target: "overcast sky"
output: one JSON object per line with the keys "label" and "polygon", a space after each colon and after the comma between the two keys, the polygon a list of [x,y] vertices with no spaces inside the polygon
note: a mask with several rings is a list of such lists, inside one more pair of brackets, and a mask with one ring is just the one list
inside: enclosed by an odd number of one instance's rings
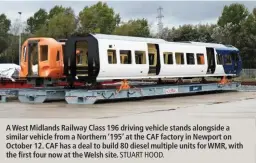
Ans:
{"label": "overcast sky", "polygon": [[[163,20],[164,26],[171,27],[186,24],[211,23],[215,23],[220,15],[224,6],[235,2],[233,1],[160,1],[162,2],[156,1],[107,1],[108,5],[114,8],[115,12],[120,14],[122,20],[126,20],[138,18],[146,18],[154,29],[156,27],[157,21],[157,9],[160,5],[163,9],[163,13],[164,17]],[[5,13],[12,21],[19,18],[18,11],[22,12],[22,21],[26,21],[28,17],[33,15],[39,8],[43,8],[48,11],[55,5],[61,5],[65,7],[72,7],[77,15],[85,6],[90,6],[98,2],[96,1],[39,1],[33,0],[35,1],[0,1],[0,13]],[[243,3],[250,11],[256,6],[256,1],[238,1],[239,3]]]}

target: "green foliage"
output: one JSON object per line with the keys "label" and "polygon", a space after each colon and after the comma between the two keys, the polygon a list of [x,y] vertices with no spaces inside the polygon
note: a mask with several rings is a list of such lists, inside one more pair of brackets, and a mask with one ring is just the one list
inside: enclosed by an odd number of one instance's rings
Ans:
{"label": "green foliage", "polygon": [[136,20],[130,20],[126,23],[124,23],[115,29],[114,34],[121,35],[130,36],[145,37],[149,37],[150,33],[149,24],[148,26],[148,21],[145,19],[138,19]]}
{"label": "green foliage", "polygon": [[48,13],[43,9],[39,9],[32,17],[28,18],[27,22],[27,26],[26,31],[31,32],[29,33],[33,33],[40,29],[41,27],[47,23],[48,15]]}
{"label": "green foliage", "polygon": [[40,28],[35,31],[34,36],[41,37],[64,38],[65,38],[71,35],[76,29],[77,24],[74,12],[72,9],[73,8],[65,8],[61,6],[56,6],[50,10],[48,17],[45,24],[41,25]]}
{"label": "green foliage", "polygon": [[115,14],[114,10],[107,5],[106,3],[98,2],[98,3],[90,7],[85,7],[79,14],[79,18],[81,26],[80,28],[80,32],[83,33],[96,33],[109,34],[113,33],[113,32],[118,24],[120,23],[120,18],[119,14]]}
{"label": "green foliage", "polygon": [[49,12],[48,17],[48,19],[50,19],[59,14],[65,12],[66,8],[65,8],[61,6],[56,5],[56,6],[52,8]]}
{"label": "green foliage", "polygon": [[5,14],[1,14],[0,17],[0,34],[3,35],[3,34],[7,34],[7,33],[9,30],[11,25],[11,21],[8,19],[7,18]]}
{"label": "green foliage", "polygon": [[0,37],[0,55],[6,48],[7,50],[8,44],[4,38],[5,37]]}
{"label": "green foliage", "polygon": [[8,19],[7,18],[5,14],[1,14],[0,17],[0,55],[8,46],[8,42],[6,40],[7,33],[9,30],[11,25],[11,21]]}
{"label": "green foliage", "polygon": [[75,15],[71,13],[65,12],[61,12],[56,15],[49,20],[48,29],[48,34],[50,37],[59,38],[66,38],[72,34],[75,30],[76,28],[76,24]]}
{"label": "green foliage", "polygon": [[229,6],[225,6],[223,10],[222,15],[220,16],[217,24],[221,27],[223,27],[229,24],[229,23],[233,26],[237,26],[241,25],[242,22],[246,19],[249,14],[248,10],[244,5],[236,3],[234,3]]}
{"label": "green foliage", "polygon": [[211,25],[205,24],[207,25],[186,25],[180,26],[177,28],[167,29],[169,28],[164,28],[163,33],[162,31],[161,38],[162,38],[169,41],[176,41],[178,42],[183,41],[187,41],[206,42],[215,42],[215,40],[212,36],[213,31],[216,26],[217,25]]}

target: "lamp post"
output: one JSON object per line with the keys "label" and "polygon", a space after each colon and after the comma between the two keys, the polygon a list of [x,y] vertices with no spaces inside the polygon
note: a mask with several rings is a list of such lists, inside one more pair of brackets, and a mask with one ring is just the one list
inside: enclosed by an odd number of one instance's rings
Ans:
{"label": "lamp post", "polygon": [[19,38],[19,64],[20,64],[21,50],[21,37],[22,29],[21,16],[22,12],[18,12],[18,13],[20,17],[20,26],[21,30],[18,31],[20,31]]}

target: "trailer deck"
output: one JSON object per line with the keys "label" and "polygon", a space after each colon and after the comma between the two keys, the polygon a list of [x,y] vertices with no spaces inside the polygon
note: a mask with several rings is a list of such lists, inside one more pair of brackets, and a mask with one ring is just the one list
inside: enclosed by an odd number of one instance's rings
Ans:
{"label": "trailer deck", "polygon": [[93,89],[80,88],[76,89],[67,89],[64,87],[39,88],[11,89],[0,89],[0,102],[9,102],[8,97],[16,97],[22,103],[42,103],[50,101],[61,101],[65,100],[69,104],[93,104],[99,101],[104,101],[122,99],[129,99],[149,97],[167,96],[170,95],[187,94],[204,92],[225,91],[239,91],[241,88],[241,83],[237,82],[231,82],[227,84],[211,83],[203,84],[199,83],[191,84],[167,84],[143,85],[139,85],[135,87],[130,88],[126,90],[119,90],[115,88]]}

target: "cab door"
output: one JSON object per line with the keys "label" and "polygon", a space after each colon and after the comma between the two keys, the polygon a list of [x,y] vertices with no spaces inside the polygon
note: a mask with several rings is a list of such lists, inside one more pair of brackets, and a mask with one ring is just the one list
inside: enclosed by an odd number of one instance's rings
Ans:
{"label": "cab door", "polygon": [[39,63],[38,50],[39,50],[38,45],[39,40],[29,40],[28,43],[28,60],[27,64],[28,68],[28,76],[32,77],[37,76],[38,76],[38,67]]}
{"label": "cab door", "polygon": [[214,50],[213,48],[208,48],[210,47],[206,48],[207,54],[207,59],[208,65],[207,74],[214,74],[214,73],[216,69],[215,57]]}
{"label": "cab door", "polygon": [[[51,66],[50,65],[49,52],[49,46],[46,41],[44,44],[44,42],[40,42],[38,48],[39,54],[38,52],[39,57],[37,69],[37,76],[44,77],[48,77],[47,72]],[[55,63],[56,65],[56,60]]]}

